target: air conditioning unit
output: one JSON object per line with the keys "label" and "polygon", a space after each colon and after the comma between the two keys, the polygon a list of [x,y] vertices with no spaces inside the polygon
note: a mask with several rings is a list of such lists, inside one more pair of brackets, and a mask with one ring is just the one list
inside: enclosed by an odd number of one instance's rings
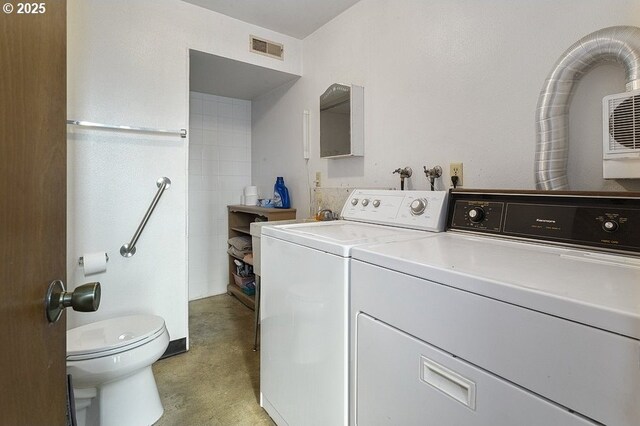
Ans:
{"label": "air conditioning unit", "polygon": [[640,89],[623,93],[603,97],[603,178],[608,179],[619,179],[640,178]]}

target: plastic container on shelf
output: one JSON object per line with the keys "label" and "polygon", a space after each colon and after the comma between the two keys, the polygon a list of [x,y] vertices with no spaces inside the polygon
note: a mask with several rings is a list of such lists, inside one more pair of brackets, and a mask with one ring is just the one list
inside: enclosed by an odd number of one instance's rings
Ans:
{"label": "plastic container on shelf", "polygon": [[255,283],[253,282],[251,282],[242,288],[242,292],[250,296],[255,294]]}
{"label": "plastic container on shelf", "polygon": [[277,177],[276,182],[274,186],[274,206],[277,208],[290,208],[291,204],[290,203],[289,193],[287,187],[285,186],[283,177]]}
{"label": "plastic container on shelf", "polygon": [[245,277],[240,276],[234,273],[232,273],[234,278],[234,281],[236,285],[242,288],[244,288],[247,284],[255,281],[255,277],[256,276],[252,275]]}

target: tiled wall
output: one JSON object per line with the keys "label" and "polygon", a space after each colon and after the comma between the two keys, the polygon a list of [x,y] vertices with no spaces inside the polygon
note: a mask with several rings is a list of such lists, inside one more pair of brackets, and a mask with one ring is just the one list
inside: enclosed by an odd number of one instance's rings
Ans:
{"label": "tiled wall", "polygon": [[228,276],[227,243],[227,204],[239,204],[243,188],[251,183],[251,101],[228,98],[190,91],[189,203],[188,208],[188,235],[189,301],[226,292]]}

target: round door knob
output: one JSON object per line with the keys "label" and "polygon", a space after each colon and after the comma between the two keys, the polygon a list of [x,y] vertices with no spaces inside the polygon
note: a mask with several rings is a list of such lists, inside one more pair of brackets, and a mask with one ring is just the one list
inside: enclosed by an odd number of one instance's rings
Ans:
{"label": "round door knob", "polygon": [[376,208],[380,206],[380,200],[374,200],[372,203],[375,208],[376,206]]}
{"label": "round door knob", "polygon": [[480,222],[484,219],[485,215],[485,214],[484,210],[480,207],[475,207],[468,211],[468,216],[471,222],[475,223],[479,223]]}
{"label": "round door knob", "polygon": [[86,312],[92,312],[98,310],[100,304],[101,294],[100,282],[96,282],[84,284],[78,287],[72,292],[67,292],[62,281],[56,280],[50,283],[45,299],[46,314],[49,322],[56,322],[60,317],[64,309],[71,306],[75,311]]}
{"label": "round door knob", "polygon": [[70,295],[66,293],[62,303],[66,307],[72,307],[74,311],[85,312],[94,312],[99,308],[101,295],[101,289],[99,281],[98,282],[84,284],[76,288]]}
{"label": "round door knob", "polygon": [[359,200],[357,198],[353,198],[351,201],[351,203],[354,207],[355,206],[357,205]]}
{"label": "round door knob", "polygon": [[424,212],[426,208],[428,203],[426,199],[422,198],[420,198],[412,201],[410,205],[411,214],[414,215],[420,215]]}
{"label": "round door knob", "polygon": [[619,226],[617,222],[613,220],[605,220],[602,225],[603,230],[607,232],[615,232],[618,228]]}
{"label": "round door knob", "polygon": [[362,203],[363,206],[367,206],[369,203],[369,199],[363,199],[361,203]]}

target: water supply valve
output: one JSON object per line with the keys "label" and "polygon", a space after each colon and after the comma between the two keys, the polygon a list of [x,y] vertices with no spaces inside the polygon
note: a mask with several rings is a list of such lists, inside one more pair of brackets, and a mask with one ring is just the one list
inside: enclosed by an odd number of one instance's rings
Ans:
{"label": "water supply valve", "polygon": [[432,168],[428,170],[426,166],[423,166],[424,172],[427,178],[430,182],[431,191],[435,191],[435,180],[436,178],[440,178],[442,175],[442,170],[441,166],[437,165]]}
{"label": "water supply valve", "polygon": [[400,174],[401,184],[400,190],[404,190],[404,182],[405,178],[408,178],[412,176],[412,169],[408,166],[407,166],[403,168],[399,168],[393,171],[393,174],[398,173]]}

